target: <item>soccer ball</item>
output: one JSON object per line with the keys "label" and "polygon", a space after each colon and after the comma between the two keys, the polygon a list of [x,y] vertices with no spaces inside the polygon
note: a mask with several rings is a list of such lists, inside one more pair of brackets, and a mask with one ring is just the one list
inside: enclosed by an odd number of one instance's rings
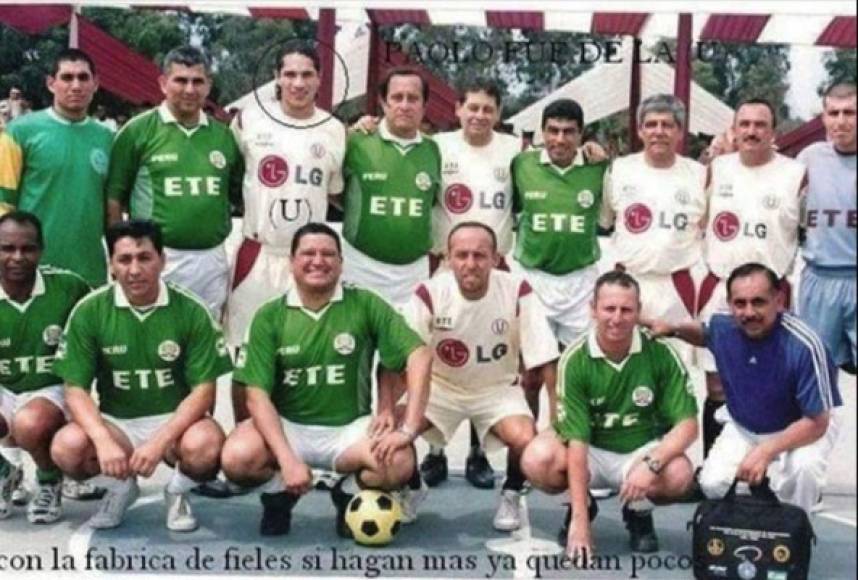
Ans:
{"label": "soccer ball", "polygon": [[351,531],[356,542],[363,545],[378,546],[385,545],[391,542],[401,526],[402,512],[401,505],[391,494],[377,490],[362,490],[353,497],[347,507],[345,517],[346,522]]}

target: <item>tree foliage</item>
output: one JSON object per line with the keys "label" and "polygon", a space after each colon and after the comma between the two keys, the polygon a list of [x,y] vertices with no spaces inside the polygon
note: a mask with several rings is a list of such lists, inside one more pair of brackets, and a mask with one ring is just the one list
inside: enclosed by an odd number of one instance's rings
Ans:
{"label": "tree foliage", "polygon": [[823,63],[827,74],[827,78],[817,90],[821,96],[827,87],[836,83],[846,82],[854,84],[858,84],[858,65],[856,65],[856,50],[852,49],[837,49],[825,54],[823,58]]}

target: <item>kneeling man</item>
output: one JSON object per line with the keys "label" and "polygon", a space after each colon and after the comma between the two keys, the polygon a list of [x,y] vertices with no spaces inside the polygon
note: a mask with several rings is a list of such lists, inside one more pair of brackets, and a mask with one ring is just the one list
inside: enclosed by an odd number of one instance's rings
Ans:
{"label": "kneeling man", "polygon": [[[342,267],[341,241],[336,232],[324,224],[310,222],[297,230],[291,244],[291,269],[293,280],[285,294],[266,303],[257,311],[237,361],[235,379],[247,385],[247,405],[251,418],[239,424],[226,441],[222,457],[223,471],[232,482],[249,487],[269,482],[262,490],[263,514],[259,533],[267,536],[289,533],[292,507],[312,486],[311,466],[356,476],[341,479],[330,492],[337,511],[336,530],[343,538],[351,535],[345,523],[345,509],[357,486],[395,490],[407,483],[406,490],[418,488],[420,483],[412,444],[425,411],[432,355],[402,317],[386,302],[373,292],[340,283]],[[406,369],[410,401],[401,427],[371,438],[371,368],[376,350],[384,367],[396,372]]]}
{"label": "kneeling man", "polygon": [[[136,476],[150,477],[162,460],[176,468],[164,491],[167,512],[166,525],[171,531],[189,532],[198,526],[185,495],[192,487],[216,477],[224,434],[218,424],[206,414],[214,405],[216,379],[232,369],[222,332],[203,303],[190,293],[161,279],[165,263],[161,230],[153,221],[139,220],[112,224],[106,235],[112,274],[117,282],[90,293],[73,309],[53,370],[65,381],[65,399],[73,421],[59,431],[52,442],[51,457],[65,474],[79,481],[100,474],[113,479],[98,511],[88,522],[92,528],[113,528],[120,524],[125,512],[140,494]],[[90,396],[90,385],[95,380],[99,403]]]}
{"label": "kneeling man", "polygon": [[706,346],[712,351],[726,397],[726,410],[718,412],[724,426],[703,466],[699,480],[703,492],[710,498],[724,497],[735,478],[756,485],[768,474],[773,488],[781,500],[798,505],[808,512],[818,502],[825,483],[829,457],[837,440],[838,428],[834,409],[843,404],[837,383],[837,369],[818,335],[799,319],[784,310],[779,275],[760,263],[747,263],[733,270],[727,281],[727,298],[732,315],[714,315],[706,326],[698,322],[672,325],[659,321],[651,323],[654,332],[678,337],[697,346]]}
{"label": "kneeling man", "polygon": [[593,548],[590,521],[596,516],[596,502],[588,494],[588,487],[617,489],[623,504],[623,518],[630,533],[631,550],[638,552],[654,552],[659,550],[651,513],[652,503],[665,503],[685,495],[693,479],[692,465],[685,452],[698,436],[697,407],[690,378],[678,355],[667,343],[652,338],[638,326],[641,305],[638,284],[630,275],[613,270],[603,275],[596,282],[591,310],[595,328],[585,337],[569,346],[560,359],[558,375],[559,395],[558,417],[552,428],[540,434],[526,449],[522,461],[524,473],[533,485],[549,493],[569,492],[570,506],[558,539],[571,557],[591,557]]}
{"label": "kneeling man", "polygon": [[556,338],[551,330],[542,304],[526,280],[495,268],[500,260],[495,233],[490,227],[476,222],[461,222],[450,231],[447,250],[449,270],[419,285],[406,311],[409,322],[434,351],[430,396],[425,418],[418,428],[431,443],[444,446],[452,437],[461,422],[470,418],[482,443],[507,445],[509,454],[508,473],[501,494],[501,502],[493,523],[499,531],[511,531],[520,527],[519,500],[524,480],[520,467],[520,456],[535,434],[534,420],[521,388],[517,385],[520,355],[526,369],[539,370],[543,382],[547,385],[551,408],[555,408],[556,361],[559,356]]}

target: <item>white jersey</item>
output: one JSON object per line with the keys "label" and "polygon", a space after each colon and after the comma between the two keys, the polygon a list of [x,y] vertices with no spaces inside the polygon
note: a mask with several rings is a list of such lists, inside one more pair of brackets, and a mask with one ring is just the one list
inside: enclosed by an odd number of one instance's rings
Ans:
{"label": "white jersey", "polygon": [[448,234],[455,225],[464,221],[474,221],[488,225],[494,230],[498,239],[498,250],[504,256],[512,248],[512,184],[510,174],[510,167],[513,157],[521,151],[521,143],[517,137],[495,132],[489,144],[482,147],[474,147],[467,143],[461,130],[432,136],[440,148],[442,163],[442,186],[439,192],[439,199],[433,210],[433,253],[445,254]]}
{"label": "white jersey", "polygon": [[615,226],[613,241],[616,260],[621,263],[633,274],[667,274],[692,267],[702,256],[703,223],[706,213],[706,167],[689,158],[678,155],[672,167],[663,169],[653,167],[647,163],[642,152],[616,159],[605,179],[604,195],[600,222],[603,227]]}
{"label": "white jersey", "polygon": [[770,268],[782,277],[790,273],[798,246],[798,233],[800,214],[800,189],[805,170],[804,164],[776,153],[772,160],[762,166],[748,167],[742,164],[738,152],[714,158],[711,167],[712,174],[709,189],[709,223],[705,245],[706,262],[712,272],[720,278],[726,278],[737,267],[748,262],[758,262]]}
{"label": "white jersey", "polygon": [[557,341],[550,329],[543,306],[526,281],[510,273],[492,269],[487,295],[476,301],[467,300],[462,296],[452,271],[444,272],[418,286],[405,312],[406,319],[434,353],[432,372],[433,385],[440,385],[460,394],[469,395],[488,389],[503,388],[514,384],[518,375],[520,354],[526,368],[531,369],[559,358]]}
{"label": "white jersey", "polygon": [[310,119],[296,119],[286,116],[278,103],[271,102],[264,110],[256,106],[245,109],[233,120],[232,127],[245,161],[245,176],[242,184],[245,209],[242,235],[288,253],[294,231],[308,222],[325,222],[328,195],[339,193],[343,190],[342,166],[345,150],[346,135],[344,126],[327,112],[318,108]]}

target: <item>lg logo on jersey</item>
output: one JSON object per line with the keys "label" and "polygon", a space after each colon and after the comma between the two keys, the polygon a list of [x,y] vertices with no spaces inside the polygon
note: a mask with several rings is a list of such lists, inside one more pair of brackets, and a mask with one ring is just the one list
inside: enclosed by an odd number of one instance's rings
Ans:
{"label": "lg logo on jersey", "polygon": [[[470,351],[465,343],[456,339],[444,339],[437,344],[436,348],[436,352],[441,361],[449,366],[458,368],[464,366],[470,358]],[[476,346],[475,353],[475,359],[478,364],[495,362],[503,358],[509,351],[508,345],[504,343],[500,343],[492,347],[485,347],[481,345]]]}
{"label": "lg logo on jersey", "polygon": [[712,229],[718,239],[722,241],[729,241],[737,237],[740,233],[744,237],[763,239],[767,237],[767,225],[762,223],[752,224],[748,223],[742,224],[738,216],[732,212],[726,211],[716,215],[712,225]]}
{"label": "lg logo on jersey", "polygon": [[[628,206],[624,212],[624,223],[627,230],[631,233],[636,234],[645,232],[653,225],[654,217],[649,207],[640,203],[636,203]],[[658,214],[658,222],[656,227],[663,229],[674,229],[678,231],[685,231],[688,227],[689,219],[687,213],[676,213],[671,215],[663,211]]]}
{"label": "lg logo on jersey", "polygon": [[[257,172],[257,176],[260,182],[267,187],[274,188],[279,187],[286,183],[290,174],[289,165],[285,159],[277,155],[268,155],[259,162]],[[294,183],[301,185],[308,185],[319,186],[322,184],[324,175],[322,170],[316,167],[310,168],[309,172],[300,164],[295,166],[295,172]]]}
{"label": "lg logo on jersey", "polygon": [[[450,212],[456,214],[460,214],[470,210],[474,203],[475,196],[471,190],[464,184],[457,183],[449,186],[444,193],[444,201],[445,205]],[[505,208],[507,204],[507,197],[504,191],[499,191],[491,194],[481,190],[477,204],[480,209],[490,209],[501,210]]]}

